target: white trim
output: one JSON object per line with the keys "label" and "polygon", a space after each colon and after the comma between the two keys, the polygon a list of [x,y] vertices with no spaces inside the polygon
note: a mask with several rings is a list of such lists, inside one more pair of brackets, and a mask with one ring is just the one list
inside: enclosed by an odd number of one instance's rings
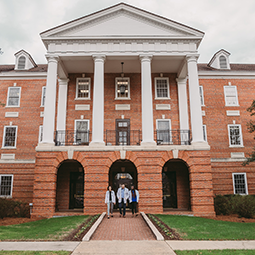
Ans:
{"label": "white trim", "polygon": [[15,118],[19,116],[19,112],[5,112],[5,117],[8,118]]}
{"label": "white trim", "polygon": [[[156,100],[162,100],[171,99],[170,97],[170,93],[169,78],[167,77],[155,77],[154,80],[155,97]],[[157,81],[160,80],[166,80],[167,82],[167,97],[158,97],[157,92]]]}
{"label": "white trim", "polygon": [[[42,89],[41,102],[41,107],[44,107],[45,105],[46,91],[46,86],[43,86]],[[43,97],[44,99],[44,105],[43,102]],[[45,93],[44,91],[45,89]]]}
{"label": "white trim", "polygon": [[34,158],[33,160],[28,160],[30,159],[24,160],[20,159],[10,160],[0,159],[0,164],[34,164],[35,162]]}
{"label": "white trim", "polygon": [[[128,100],[132,99],[130,97],[130,78],[128,77],[115,77],[115,100]],[[128,96],[126,97],[118,97],[118,93],[117,89],[118,91],[117,82],[118,79],[122,79],[127,81],[128,83]]]}
{"label": "white trim", "polygon": [[203,138],[206,138],[203,140],[207,142],[207,130],[206,125],[203,124]]}
{"label": "white trim", "polygon": [[[242,133],[242,129],[240,124],[228,124],[228,131],[229,143],[229,147],[243,147],[243,140]],[[230,133],[230,127],[233,126],[237,126],[239,127],[240,139],[240,145],[233,145],[231,144]]]}
{"label": "white trim", "polygon": [[211,162],[226,162],[224,163],[233,162],[242,162],[246,161],[246,158],[211,158]]}
{"label": "white trim", "polygon": [[240,116],[240,111],[238,110],[227,110],[226,113],[227,116]]}
{"label": "white trim", "polygon": [[[16,107],[20,107],[20,103],[21,93],[21,87],[11,86],[13,87],[8,87],[8,91],[6,105],[5,107],[11,108]],[[18,88],[19,90],[19,96],[18,105],[9,105],[9,98],[10,90],[13,88]]]}
{"label": "white trim", "polygon": [[[239,106],[238,97],[237,91],[237,87],[232,85],[231,86],[227,85],[229,86],[224,86],[224,94],[225,102],[225,106]],[[235,92],[236,104],[228,104],[227,99],[227,94],[226,96],[227,92],[226,94],[227,89],[225,88],[234,88],[235,90]]]}
{"label": "white trim", "polygon": [[[38,142],[41,143],[43,141],[43,125],[40,125],[39,128],[39,133]],[[41,137],[42,139],[40,139]]]}
{"label": "white trim", "polygon": [[199,91],[201,102],[201,106],[205,106],[204,101],[204,95],[203,86],[201,85],[199,85]]}
{"label": "white trim", "polygon": [[170,104],[156,104],[156,110],[171,110],[171,108]]}
{"label": "white trim", "polygon": [[[17,140],[17,136],[18,126],[4,126],[4,131],[2,145],[2,149],[16,149]],[[15,135],[15,145],[13,146],[4,146],[5,141],[6,129],[7,128],[9,127],[16,128]]]}
{"label": "white trim", "polygon": [[[87,77],[77,77],[76,80],[76,89],[75,100],[90,100],[91,98],[90,99],[91,91],[91,78]],[[88,93],[88,97],[78,97],[78,83],[80,79],[87,79],[89,84]]]}
{"label": "white trim", "polygon": [[[3,195],[2,196],[0,192],[0,197],[3,197],[12,198],[13,184],[14,175],[12,174],[0,174],[0,187],[1,185],[1,177],[4,176],[11,176],[12,177],[11,180],[11,191],[9,196]],[[1,192],[1,188],[0,190]]]}
{"label": "white trim", "polygon": [[130,104],[116,104],[115,106],[115,110],[130,110]]}
{"label": "white trim", "polygon": [[[159,121],[168,122],[169,124],[169,136],[170,140],[165,143],[169,144],[167,143],[172,143],[172,139],[171,126],[171,119],[156,119],[156,126],[157,130],[159,130],[158,127],[158,123]],[[164,144],[164,142],[160,143],[163,144]],[[158,136],[157,139],[158,141]]]}
{"label": "white trim", "polygon": [[2,153],[1,156],[1,160],[15,160],[15,153],[10,154],[4,153]]}
{"label": "white trim", "polygon": [[[248,195],[248,189],[247,178],[246,173],[242,172],[243,173],[232,173],[233,188],[234,194],[247,195]],[[234,176],[236,175],[240,175],[242,174],[244,175],[245,185],[246,192],[245,194],[243,193],[236,193],[235,187]]]}

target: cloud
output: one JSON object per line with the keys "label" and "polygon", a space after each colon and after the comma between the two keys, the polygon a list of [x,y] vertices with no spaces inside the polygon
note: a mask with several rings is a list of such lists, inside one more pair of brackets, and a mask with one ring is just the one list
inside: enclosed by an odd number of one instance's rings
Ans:
{"label": "cloud", "polygon": [[[205,36],[199,48],[200,57],[199,62],[208,62],[215,52],[223,48],[231,53],[231,62],[241,63],[255,63],[255,50],[254,52],[255,38],[254,28],[255,20],[255,0],[249,0],[244,1],[236,0],[229,1],[225,0],[215,0],[211,1],[201,0],[150,0],[144,1],[128,0],[127,3],[150,12],[157,14],[205,32]],[[88,0],[42,0],[38,1],[32,0],[25,0],[21,1],[11,0],[6,1],[0,1],[0,47],[4,53],[0,57],[0,64],[14,63],[14,53],[23,48],[30,53],[37,63],[46,63],[45,55],[46,50],[40,38],[39,33],[72,20],[100,10],[120,2],[113,0],[94,1]]]}

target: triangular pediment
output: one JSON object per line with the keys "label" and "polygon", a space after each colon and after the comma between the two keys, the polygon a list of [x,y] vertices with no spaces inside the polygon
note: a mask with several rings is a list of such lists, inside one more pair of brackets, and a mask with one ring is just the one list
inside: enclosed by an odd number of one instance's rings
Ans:
{"label": "triangular pediment", "polygon": [[204,35],[202,32],[162,17],[156,15],[126,4],[122,3],[95,13],[70,22],[44,32],[41,35],[42,39],[59,38],[79,38],[83,39],[90,38],[107,38],[111,37],[118,38],[140,38],[147,37],[155,38],[181,37],[179,38],[191,37],[201,39]]}

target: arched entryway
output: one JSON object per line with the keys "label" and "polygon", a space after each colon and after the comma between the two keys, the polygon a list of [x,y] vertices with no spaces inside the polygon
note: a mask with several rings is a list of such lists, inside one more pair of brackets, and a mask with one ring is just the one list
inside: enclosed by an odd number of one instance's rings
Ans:
{"label": "arched entryway", "polygon": [[171,209],[190,210],[191,206],[190,205],[190,191],[189,170],[187,165],[184,161],[177,159],[173,159],[175,160],[170,160],[166,162],[162,169],[162,178],[163,200],[163,209]]}
{"label": "arched entryway", "polygon": [[135,188],[138,188],[137,171],[137,170],[135,166],[131,161],[127,160],[118,160],[114,162],[110,168],[109,173],[109,186],[110,184],[115,192],[116,192],[119,187],[123,184],[129,189],[130,189],[132,184],[133,186],[134,184]]}
{"label": "arched entryway", "polygon": [[72,160],[66,160],[61,163],[58,169],[57,174],[56,202],[56,211],[77,210],[83,210],[84,204],[84,170],[82,166],[78,161]]}

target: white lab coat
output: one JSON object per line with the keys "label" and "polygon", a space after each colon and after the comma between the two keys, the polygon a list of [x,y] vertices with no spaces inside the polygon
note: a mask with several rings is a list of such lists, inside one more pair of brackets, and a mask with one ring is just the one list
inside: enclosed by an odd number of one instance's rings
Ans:
{"label": "white lab coat", "polygon": [[[126,188],[124,188],[124,203],[128,202],[127,201],[128,198],[129,200],[129,190]],[[117,192],[118,203],[121,203],[121,199],[122,201],[121,196],[121,189],[123,188],[120,187]]]}
{"label": "white lab coat", "polygon": [[[105,198],[105,202],[106,204],[110,202],[109,200],[110,196],[108,189],[106,192]],[[115,205],[116,201],[115,193],[112,189],[111,193],[112,199],[112,201]]]}
{"label": "white lab coat", "polygon": [[[138,204],[139,198],[139,194],[138,190],[135,189],[136,196],[137,202]],[[130,189],[129,194],[129,200],[131,204],[132,202],[132,194]]]}

